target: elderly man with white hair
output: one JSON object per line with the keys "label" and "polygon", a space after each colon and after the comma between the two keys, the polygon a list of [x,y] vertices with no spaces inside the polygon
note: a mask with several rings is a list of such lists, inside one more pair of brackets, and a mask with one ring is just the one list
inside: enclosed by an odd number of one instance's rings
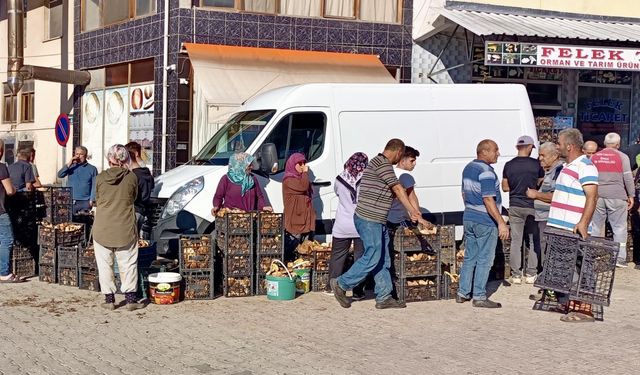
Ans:
{"label": "elderly man with white hair", "polygon": [[627,222],[628,210],[633,206],[635,193],[633,177],[628,156],[619,150],[621,139],[618,133],[609,133],[604,137],[605,148],[592,156],[591,160],[598,170],[599,174],[599,186],[598,191],[599,195],[593,219],[593,235],[602,237],[605,233],[605,223],[608,219],[613,231],[615,241],[620,243],[620,248],[617,265],[621,267],[627,267],[626,258]]}

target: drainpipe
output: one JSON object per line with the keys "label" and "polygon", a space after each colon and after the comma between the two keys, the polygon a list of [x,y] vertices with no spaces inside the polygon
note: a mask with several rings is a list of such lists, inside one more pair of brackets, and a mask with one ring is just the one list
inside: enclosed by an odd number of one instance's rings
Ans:
{"label": "drainpipe", "polygon": [[167,91],[168,83],[168,58],[169,20],[169,4],[170,0],[164,0],[164,31],[163,42],[164,46],[163,53],[163,73],[162,96],[163,100],[162,111],[162,134],[161,173],[165,173],[166,169],[166,161],[167,127],[167,99],[168,89]]}

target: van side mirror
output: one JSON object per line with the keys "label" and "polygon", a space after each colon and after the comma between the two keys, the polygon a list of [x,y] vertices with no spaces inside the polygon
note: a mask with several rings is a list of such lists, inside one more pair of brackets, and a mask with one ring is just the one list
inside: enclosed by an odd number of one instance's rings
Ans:
{"label": "van side mirror", "polygon": [[260,170],[268,174],[272,174],[276,172],[272,170],[274,166],[278,164],[278,160],[277,151],[275,144],[271,143],[266,143],[261,146],[260,151]]}

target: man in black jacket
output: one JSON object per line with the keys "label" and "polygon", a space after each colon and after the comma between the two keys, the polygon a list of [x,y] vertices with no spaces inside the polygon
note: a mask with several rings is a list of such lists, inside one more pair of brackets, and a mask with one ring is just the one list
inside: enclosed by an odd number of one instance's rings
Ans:
{"label": "man in black jacket", "polygon": [[130,142],[125,147],[129,152],[131,159],[131,170],[136,175],[138,182],[138,194],[134,204],[138,231],[139,233],[146,218],[145,214],[146,210],[146,206],[149,201],[154,185],[154,179],[149,169],[145,165],[141,158],[141,154],[142,148],[140,144],[136,142]]}

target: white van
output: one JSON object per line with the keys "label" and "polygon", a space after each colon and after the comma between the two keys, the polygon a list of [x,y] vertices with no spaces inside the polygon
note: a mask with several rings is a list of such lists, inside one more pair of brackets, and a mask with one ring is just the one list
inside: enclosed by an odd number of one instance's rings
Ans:
{"label": "white van", "polygon": [[[213,230],[212,199],[220,178],[226,173],[229,156],[236,150],[243,150],[256,156],[262,175],[259,179],[275,212],[283,212],[281,185],[286,158],[295,152],[303,152],[307,157],[314,189],[314,204],[318,220],[316,231],[318,235],[329,235],[337,204],[333,188],[335,178],[343,169],[344,163],[354,152],[365,152],[370,158],[381,152],[389,139],[398,138],[421,152],[414,171],[417,194],[426,218],[438,224],[462,224],[463,203],[460,194],[462,168],[475,157],[476,146],[480,140],[488,138],[497,141],[501,154],[495,169],[500,178],[504,163],[516,155],[515,142],[520,135],[528,135],[537,140],[531,105],[524,86],[505,84],[412,85],[406,84],[307,84],[276,89],[259,95],[245,103],[190,162],[157,177],[154,196],[166,202],[151,237],[158,242],[158,252],[166,253],[171,239],[175,240],[180,232],[188,229],[201,233]],[[503,202],[508,206],[508,196],[504,196]],[[272,173],[274,163],[276,172]]]}

